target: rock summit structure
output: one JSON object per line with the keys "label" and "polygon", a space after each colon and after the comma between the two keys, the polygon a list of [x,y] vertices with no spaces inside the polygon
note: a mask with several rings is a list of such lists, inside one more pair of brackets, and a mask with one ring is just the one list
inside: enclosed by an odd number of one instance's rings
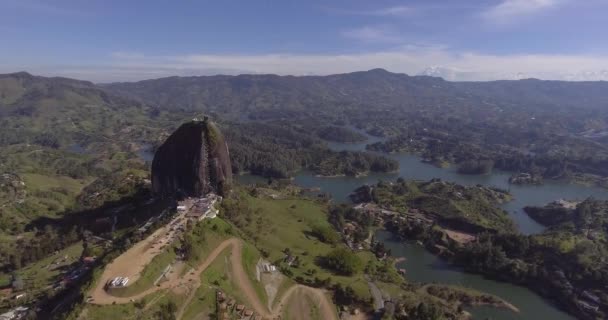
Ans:
{"label": "rock summit structure", "polygon": [[220,130],[206,117],[201,121],[196,119],[180,126],[156,151],[152,164],[152,188],[155,193],[164,196],[175,196],[200,197],[212,192],[223,195],[229,190],[232,182],[232,173],[228,147]]}

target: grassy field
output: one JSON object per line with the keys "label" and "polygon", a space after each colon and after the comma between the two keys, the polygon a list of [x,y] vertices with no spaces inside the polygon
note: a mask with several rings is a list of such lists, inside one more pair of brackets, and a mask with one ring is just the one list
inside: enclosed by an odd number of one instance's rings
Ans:
{"label": "grassy field", "polygon": [[[350,277],[337,275],[318,266],[318,258],[327,254],[337,246],[343,246],[343,243],[333,246],[322,242],[310,234],[312,226],[322,226],[331,227],[327,221],[326,214],[324,206],[309,200],[295,199],[278,200],[259,198],[245,195],[253,216],[245,218],[253,222],[240,226],[246,235],[250,235],[252,242],[262,251],[268,253],[268,261],[279,263],[284,259],[284,250],[289,249],[291,253],[298,256],[300,260],[299,266],[290,268],[293,274],[293,278],[300,277],[311,280],[315,278],[324,279],[330,277],[333,283],[338,283],[351,286],[362,299],[370,299],[370,295],[367,284],[361,273]],[[370,252],[362,251],[357,254],[365,265],[370,259],[375,259]]]}
{"label": "grassy field", "polygon": [[51,176],[32,173],[27,173],[22,175],[24,181],[30,190],[51,191],[55,189],[62,188],[67,190],[68,192],[76,194],[80,192],[84,186],[85,186],[93,179],[75,179],[65,176]]}
{"label": "grassy field", "polygon": [[268,305],[268,298],[264,289],[261,282],[257,281],[256,276],[256,264],[260,258],[260,254],[258,250],[252,245],[248,243],[244,243],[242,255],[243,266],[255,290],[263,305]]}
{"label": "grassy field", "polygon": [[0,219],[4,221],[0,223],[7,230],[14,229],[20,224],[25,223],[40,216],[47,216],[54,217],[64,212],[75,204],[76,197],[92,180],[91,178],[75,179],[66,176],[50,174],[25,173],[20,176],[24,184],[24,190],[27,192],[23,203],[19,204],[10,202],[8,206],[2,209],[5,211]]}
{"label": "grassy field", "polygon": [[[230,297],[234,298],[240,304],[248,305],[247,299],[240,291],[231,270],[232,266],[229,257],[232,252],[231,248],[222,252],[217,258],[201,275],[201,286],[198,288],[194,302],[202,301],[204,306],[198,306],[197,303],[192,303],[188,308],[186,313],[193,316],[200,313],[199,309],[206,311],[214,311],[215,291],[219,289],[226,293]],[[253,283],[259,298],[265,305],[267,300],[263,289],[254,278]],[[249,268],[247,264],[244,260],[244,266],[248,272]],[[243,253],[245,259],[247,254]],[[188,319],[186,316],[184,319]],[[255,271],[255,262],[254,269]]]}
{"label": "grassy field", "polygon": [[210,252],[214,250],[221,242],[231,237],[233,227],[221,219],[208,219],[197,223],[192,229],[190,233],[194,248],[193,258],[186,263],[192,268],[196,268],[199,264],[203,262]]}
{"label": "grassy field", "polygon": [[187,307],[183,315],[182,320],[195,320],[202,319],[211,318],[211,315],[215,313],[215,304],[216,300],[215,295],[216,291],[208,286],[203,285],[198,288],[196,292],[194,297],[191,302]]}
{"label": "grassy field", "polygon": [[197,319],[202,315],[207,315],[215,313],[215,294],[217,289],[221,288],[226,294],[242,301],[243,297],[238,296],[238,291],[232,282],[229,277],[229,262],[228,258],[231,252],[229,249],[221,253],[216,259],[201,275],[201,286],[198,288],[192,301],[185,311],[183,318],[184,320]]}

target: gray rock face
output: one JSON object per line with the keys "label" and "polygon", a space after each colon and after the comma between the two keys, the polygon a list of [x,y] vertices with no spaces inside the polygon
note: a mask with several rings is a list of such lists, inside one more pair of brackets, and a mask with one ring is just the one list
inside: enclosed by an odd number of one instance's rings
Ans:
{"label": "gray rock face", "polygon": [[228,147],[219,129],[210,121],[206,119],[202,121],[194,121],[183,124],[160,146],[155,154],[152,164],[152,188],[155,193],[164,196],[182,195],[186,196],[199,197],[211,192],[223,195],[229,190],[232,182],[232,173]]}

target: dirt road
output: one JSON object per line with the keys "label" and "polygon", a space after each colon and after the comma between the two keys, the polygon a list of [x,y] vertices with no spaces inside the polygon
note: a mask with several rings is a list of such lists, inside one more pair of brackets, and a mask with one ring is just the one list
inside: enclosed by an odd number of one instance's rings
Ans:
{"label": "dirt road", "polygon": [[[116,277],[129,277],[129,286],[139,279],[140,275],[144,269],[152,260],[155,257],[162,252],[161,247],[169,245],[176,237],[177,231],[176,227],[171,228],[171,223],[165,226],[160,228],[145,239],[137,243],[109,264],[106,267],[92,295],[100,295],[101,291],[106,292],[103,288],[108,281]],[[180,225],[184,222],[182,215],[178,215],[172,222],[177,221],[176,226]]]}
{"label": "dirt road", "polygon": [[[138,294],[128,297],[115,297],[106,292],[103,288],[105,281],[100,281],[91,293],[92,299],[91,304],[115,304],[127,303],[137,300],[160,290],[180,287],[189,288],[190,292],[185,301],[188,302],[192,301],[198,287],[200,286],[200,274],[206,270],[225,249],[232,246],[232,251],[230,255],[231,265],[236,284],[244,295],[255,312],[266,318],[274,319],[280,317],[283,309],[289,298],[298,288],[313,295],[319,301],[320,309],[324,319],[332,320],[337,320],[337,316],[333,305],[328,299],[323,290],[300,285],[295,285],[289,288],[280,299],[275,310],[269,311],[262,303],[257,295],[252,283],[243,267],[242,258],[242,243],[239,239],[233,238],[224,241],[213,250],[208,256],[203,263],[198,266],[194,272],[189,272],[180,279],[175,279],[162,283],[160,286],[152,287]],[[185,303],[183,307],[179,310],[176,318],[179,319],[183,316],[188,303]]]}
{"label": "dirt road", "polygon": [[319,308],[323,319],[332,320],[338,320],[336,309],[327,297],[324,290],[310,287],[302,285],[296,284],[288,289],[283,295],[279,301],[274,311],[266,317],[273,318],[278,318],[282,313],[284,308],[286,307],[290,297],[294,294],[297,294],[298,290],[304,293],[308,293],[315,297],[319,304]]}
{"label": "dirt road", "polygon": [[92,299],[91,303],[96,304],[128,303],[132,300],[137,300],[155,292],[164,289],[173,288],[181,286],[186,286],[194,282],[198,284],[200,281],[200,275],[217,257],[223,250],[230,246],[238,247],[239,243],[238,239],[230,239],[223,242],[211,252],[205,261],[192,273],[187,273],[184,277],[164,282],[158,286],[152,287],[138,294],[127,297],[116,297],[111,295],[103,289],[105,281],[100,281],[91,293]]}

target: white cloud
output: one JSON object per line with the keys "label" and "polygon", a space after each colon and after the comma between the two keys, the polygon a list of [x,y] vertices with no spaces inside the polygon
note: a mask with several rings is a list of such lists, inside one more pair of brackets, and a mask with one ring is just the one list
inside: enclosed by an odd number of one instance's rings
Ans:
{"label": "white cloud", "polygon": [[392,6],[394,7],[380,8],[382,9],[373,10],[368,12],[369,15],[382,16],[403,16],[411,14],[414,10],[410,7],[404,6]]}
{"label": "white cloud", "polygon": [[410,15],[416,11],[416,9],[412,7],[404,6],[392,6],[390,7],[385,7],[376,9],[364,10],[339,9],[331,8],[325,8],[326,11],[332,13],[346,15],[376,16],[381,17],[401,17],[405,16]]}
{"label": "white cloud", "polygon": [[519,18],[525,16],[541,12],[548,9],[553,8],[566,1],[560,0],[503,0],[501,3],[488,9],[481,14],[487,20],[496,23],[507,23]]}
{"label": "white cloud", "polygon": [[342,33],[343,36],[352,39],[362,42],[369,43],[386,43],[393,44],[402,43],[404,40],[400,35],[388,26],[365,26],[362,27],[344,31]]}
{"label": "white cloud", "polygon": [[[580,55],[492,55],[476,53],[456,53],[441,47],[404,47],[397,50],[365,53],[339,54],[307,54],[285,53],[250,55],[196,54],[173,56],[118,55],[103,64],[92,66],[60,66],[31,68],[0,66],[0,72],[11,72],[25,70],[37,74],[63,76],[89,80],[97,82],[130,81],[178,75],[187,76],[196,75],[254,73],[271,73],[283,75],[323,75],[381,68],[394,72],[417,74],[431,66],[441,66],[450,72],[451,80],[489,80],[534,77],[544,79],[571,80],[608,80],[608,72],[601,72],[608,69],[608,56]],[[592,78],[583,75],[591,74]]]}

